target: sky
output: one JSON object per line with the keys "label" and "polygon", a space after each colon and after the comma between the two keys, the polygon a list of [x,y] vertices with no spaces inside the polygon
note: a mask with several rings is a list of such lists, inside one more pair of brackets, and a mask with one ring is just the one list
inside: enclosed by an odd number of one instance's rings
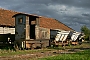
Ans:
{"label": "sky", "polygon": [[89,28],[90,28],[90,0],[0,0],[0,8],[8,9],[9,10],[13,10],[18,12],[22,12],[32,14],[36,14],[42,16],[53,18],[60,21],[61,22],[68,26],[77,31],[80,31],[81,27],[85,25]]}

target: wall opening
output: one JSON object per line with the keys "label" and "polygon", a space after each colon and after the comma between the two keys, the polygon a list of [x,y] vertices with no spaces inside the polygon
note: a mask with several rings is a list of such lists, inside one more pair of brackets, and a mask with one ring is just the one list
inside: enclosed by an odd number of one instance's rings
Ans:
{"label": "wall opening", "polygon": [[29,19],[30,23],[29,21],[30,29],[30,39],[35,39],[35,29],[36,21],[36,17],[30,16]]}
{"label": "wall opening", "polygon": [[35,39],[35,25],[30,25],[30,39]]}

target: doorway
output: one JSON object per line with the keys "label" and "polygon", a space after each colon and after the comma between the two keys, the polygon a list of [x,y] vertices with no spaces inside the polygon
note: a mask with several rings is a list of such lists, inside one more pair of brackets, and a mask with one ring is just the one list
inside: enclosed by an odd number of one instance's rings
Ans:
{"label": "doorway", "polygon": [[36,17],[32,16],[28,17],[31,19],[29,19],[30,23],[29,21],[30,29],[30,39],[35,39],[35,29],[36,21]]}
{"label": "doorway", "polygon": [[35,25],[30,25],[30,39],[35,39]]}

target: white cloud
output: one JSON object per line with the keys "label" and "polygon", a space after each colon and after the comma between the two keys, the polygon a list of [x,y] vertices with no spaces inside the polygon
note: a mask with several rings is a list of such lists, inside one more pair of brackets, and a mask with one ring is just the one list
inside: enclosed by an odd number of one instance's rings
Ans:
{"label": "white cloud", "polygon": [[[61,15],[71,15],[69,16],[75,15],[73,16],[78,15],[80,16],[82,12],[85,12],[83,8],[74,7],[70,7],[65,5],[61,5],[57,4],[59,5],[49,5],[48,8],[52,10],[53,10],[57,11],[55,12]],[[62,13],[64,14],[61,14]]]}

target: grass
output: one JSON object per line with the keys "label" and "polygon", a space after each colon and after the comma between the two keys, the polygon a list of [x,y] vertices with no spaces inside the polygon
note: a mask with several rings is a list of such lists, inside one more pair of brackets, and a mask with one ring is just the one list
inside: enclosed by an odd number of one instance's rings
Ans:
{"label": "grass", "polygon": [[[55,56],[51,56],[43,58],[37,59],[40,60],[77,60],[75,59],[80,60],[90,60],[90,56],[89,58],[90,54],[90,50],[86,50],[82,52],[79,52],[71,54],[60,54]],[[0,56],[5,57],[18,55],[22,55],[27,54],[39,52],[43,52],[55,50],[60,50],[64,49],[64,48],[60,46],[61,47],[53,47],[55,48],[52,47],[47,49],[43,49],[29,50],[19,50],[15,51],[10,49],[6,50],[7,49],[0,49]],[[90,49],[90,43],[83,43],[82,45],[70,46],[65,46],[65,49],[69,49],[80,48],[88,48],[89,47]],[[26,60],[31,60],[29,58]]]}
{"label": "grass", "polygon": [[0,52],[0,56],[6,56],[4,57],[9,56],[20,55],[33,53],[38,52],[43,52],[51,50],[52,49],[42,49],[30,50],[19,50],[15,51],[11,50],[7,50],[3,49],[3,51],[1,48]]}
{"label": "grass", "polygon": [[[90,60],[90,56],[89,58],[90,54],[90,49],[89,50],[85,50],[80,52],[78,52],[71,54],[60,54],[55,56],[51,56],[43,58],[39,58],[38,60]],[[84,44],[73,46],[66,46],[65,45],[65,49],[74,49],[81,48],[81,49],[84,48],[90,48],[90,44],[90,43],[82,43]],[[55,48],[49,48],[52,49],[58,49],[56,50],[60,49],[58,50],[63,49],[64,49],[63,47],[58,47],[60,48],[56,47],[53,47]]]}
{"label": "grass", "polygon": [[84,51],[71,54],[60,54],[56,56],[52,56],[44,58],[37,59],[40,60],[90,60],[90,49],[88,50],[86,50]]}

